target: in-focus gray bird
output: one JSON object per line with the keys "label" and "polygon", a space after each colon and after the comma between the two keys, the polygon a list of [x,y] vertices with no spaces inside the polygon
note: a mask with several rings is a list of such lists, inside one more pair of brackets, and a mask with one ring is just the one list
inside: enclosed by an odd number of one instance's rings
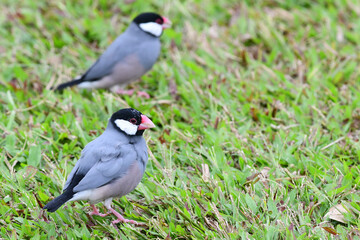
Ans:
{"label": "in-focus gray bird", "polygon": [[[135,18],[125,32],[119,36],[106,50],[99,58],[82,76],[78,77],[71,81],[66,83],[60,84],[55,90],[59,90],[76,85],[80,88],[94,89],[101,88],[111,88],[119,93],[130,93],[121,89],[130,82],[138,79],[152,68],[160,53],[161,44],[159,38],[162,34],[164,29],[170,27],[171,23],[170,20],[155,13],[142,13]],[[141,93],[145,96],[148,95]]]}
{"label": "in-focus gray bird", "polygon": [[119,110],[112,115],[105,131],[97,138],[86,145],[81,154],[81,156],[70,173],[65,184],[62,194],[46,204],[43,208],[50,212],[56,211],[60,206],[69,201],[82,200],[89,200],[93,210],[92,215],[106,216],[108,214],[100,214],[94,204],[103,201],[106,208],[118,218],[113,223],[123,222],[126,223],[139,224],[133,220],[127,220],[110,206],[114,197],[121,197],[131,192],[140,182],[144,173],[148,158],[147,146],[143,136],[144,129],[156,127],[151,120],[140,112],[131,108]]}

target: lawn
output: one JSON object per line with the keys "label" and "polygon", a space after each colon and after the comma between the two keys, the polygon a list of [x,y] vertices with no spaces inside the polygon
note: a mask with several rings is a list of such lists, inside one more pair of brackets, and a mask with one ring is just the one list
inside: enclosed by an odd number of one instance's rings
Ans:
{"label": "lawn", "polygon": [[[0,9],[0,167],[0,239],[276,239],[360,239],[360,167],[360,67],[360,8],[358,1],[304,0],[215,1],[205,0],[163,1],[65,0],[61,1],[3,0]],[[43,213],[41,208],[51,199],[59,195],[67,177],[85,145],[103,132],[111,113],[128,106],[138,109],[151,118],[157,127],[144,133],[149,149],[149,162],[143,180],[132,193],[113,202],[113,206],[126,217],[147,224],[141,227],[125,224],[111,225],[114,216],[101,217],[88,215],[91,209],[87,202],[70,202],[54,213]],[[159,60],[151,71],[129,87],[139,91],[148,91],[150,99],[118,95],[106,90],[90,91],[73,88],[60,93],[51,92],[51,87],[83,73],[127,26],[136,15],[145,11],[155,11],[171,19],[174,25],[161,36],[162,50]],[[343,208],[343,215],[335,214],[334,208]],[[100,202],[99,209],[105,213],[105,208]]]}

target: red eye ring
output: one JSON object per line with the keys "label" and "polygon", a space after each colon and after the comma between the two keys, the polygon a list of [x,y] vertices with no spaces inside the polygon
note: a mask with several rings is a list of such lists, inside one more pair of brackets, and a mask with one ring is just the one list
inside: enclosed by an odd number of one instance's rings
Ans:
{"label": "red eye ring", "polygon": [[128,121],[132,123],[132,124],[136,124],[137,122],[138,121],[134,118],[132,118]]}
{"label": "red eye ring", "polygon": [[158,20],[157,18],[155,22],[159,24],[163,24],[163,19],[158,18]]}

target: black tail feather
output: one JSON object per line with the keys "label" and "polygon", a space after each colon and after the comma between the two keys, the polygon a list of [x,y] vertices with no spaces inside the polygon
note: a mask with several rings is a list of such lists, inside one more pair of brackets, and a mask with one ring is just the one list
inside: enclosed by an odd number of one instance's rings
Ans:
{"label": "black tail feather", "polygon": [[85,174],[78,174],[78,168],[71,180],[70,184],[64,189],[63,193],[48,203],[42,208],[45,209],[49,212],[54,212],[65,203],[71,199],[74,195],[75,194],[73,190],[76,185],[84,178]]}
{"label": "black tail feather", "polygon": [[81,83],[84,81],[80,78],[81,79],[75,79],[71,81],[61,84],[56,87],[55,91],[59,91],[65,89],[65,88],[80,84]]}
{"label": "black tail feather", "polygon": [[74,193],[71,191],[66,191],[48,203],[42,208],[45,209],[49,212],[53,212],[55,211],[65,203],[73,197]]}

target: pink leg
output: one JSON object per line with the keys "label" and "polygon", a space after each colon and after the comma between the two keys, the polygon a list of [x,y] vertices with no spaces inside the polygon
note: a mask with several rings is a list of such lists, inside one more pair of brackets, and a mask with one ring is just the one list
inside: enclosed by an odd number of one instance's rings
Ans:
{"label": "pink leg", "polygon": [[[129,95],[129,96],[133,95],[134,91],[133,89],[130,90],[118,89],[114,91],[116,92],[114,93],[125,95]],[[143,91],[138,91],[137,94],[139,97],[143,97],[147,99],[151,98],[149,97],[151,96],[147,93]]]}
{"label": "pink leg", "polygon": [[143,97],[147,99],[151,98],[149,97],[151,96],[147,93],[143,91],[138,91],[137,94],[139,97]]}
{"label": "pink leg", "polygon": [[114,209],[110,207],[111,208],[108,208],[118,219],[111,222],[114,224],[121,222],[126,223],[128,223],[136,225],[140,225],[140,224],[133,220],[130,220],[126,219],[120,214],[115,210]]}
{"label": "pink leg", "polygon": [[90,213],[90,215],[95,215],[99,216],[104,217],[108,215],[108,213],[104,214],[101,214],[95,206],[96,205],[91,204],[92,209],[93,207],[93,212]]}
{"label": "pink leg", "polygon": [[127,95],[131,96],[134,92],[133,88],[132,90],[117,89],[116,92],[118,94]]}

